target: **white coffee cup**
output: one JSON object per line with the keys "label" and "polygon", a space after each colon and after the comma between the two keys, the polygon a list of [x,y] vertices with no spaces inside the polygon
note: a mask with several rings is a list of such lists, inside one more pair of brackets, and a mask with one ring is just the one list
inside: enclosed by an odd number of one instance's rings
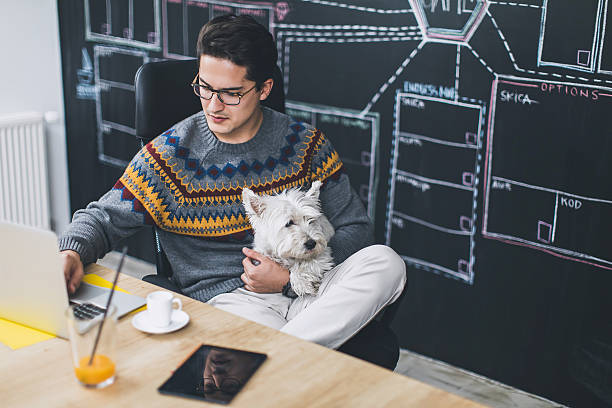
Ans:
{"label": "white coffee cup", "polygon": [[172,292],[162,291],[155,291],[147,295],[147,308],[148,320],[153,326],[160,327],[165,327],[169,325],[171,321],[171,317],[173,310],[173,304],[177,303],[178,307],[176,310],[182,310],[182,303],[180,299],[173,296]]}

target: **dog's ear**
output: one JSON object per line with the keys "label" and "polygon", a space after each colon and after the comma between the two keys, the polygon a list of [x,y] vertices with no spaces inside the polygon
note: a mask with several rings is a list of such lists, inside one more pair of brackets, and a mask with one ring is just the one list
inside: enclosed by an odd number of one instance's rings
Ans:
{"label": "dog's ear", "polygon": [[260,217],[263,212],[265,206],[263,200],[252,191],[248,188],[244,188],[242,192],[243,204],[245,208],[247,215]]}
{"label": "dog's ear", "polygon": [[306,196],[311,196],[317,199],[319,198],[320,189],[322,184],[320,180],[315,180],[311,185],[310,189],[306,192]]}

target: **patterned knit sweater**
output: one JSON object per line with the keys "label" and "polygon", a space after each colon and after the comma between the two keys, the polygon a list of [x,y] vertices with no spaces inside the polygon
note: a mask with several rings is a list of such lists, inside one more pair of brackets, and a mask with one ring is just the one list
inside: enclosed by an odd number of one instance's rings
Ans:
{"label": "patterned knit sweater", "polygon": [[205,302],[218,294],[231,291],[243,285],[240,276],[243,272],[241,247],[252,245],[253,235],[241,201],[242,188],[247,187],[258,193],[271,193],[321,180],[324,184],[320,196],[323,210],[337,231],[330,243],[336,263],[340,263],[354,252],[372,242],[371,225],[362,204],[350,185],[337,153],[322,133],[309,125],[293,121],[290,117],[263,107],[263,122],[255,136],[245,143],[230,144],[219,141],[208,128],[205,115],[200,112],[186,119],[153,140],[136,155],[111,191],[74,214],[73,221],[60,238],[60,250],[71,249],[79,253],[84,264],[92,263],[112,249],[116,243],[146,225],[157,224],[161,244],[172,266],[173,280],[185,294]]}

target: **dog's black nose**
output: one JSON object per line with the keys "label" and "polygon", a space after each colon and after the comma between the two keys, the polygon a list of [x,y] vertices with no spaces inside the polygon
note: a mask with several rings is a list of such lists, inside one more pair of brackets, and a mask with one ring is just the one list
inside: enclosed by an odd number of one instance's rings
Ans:
{"label": "dog's black nose", "polygon": [[316,245],[316,242],[314,240],[310,239],[306,241],[304,245],[308,250],[312,250]]}

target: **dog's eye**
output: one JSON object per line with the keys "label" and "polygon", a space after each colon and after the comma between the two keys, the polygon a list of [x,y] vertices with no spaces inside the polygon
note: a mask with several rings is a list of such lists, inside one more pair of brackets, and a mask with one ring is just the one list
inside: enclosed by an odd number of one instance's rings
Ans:
{"label": "dog's eye", "polygon": [[314,218],[310,218],[306,220],[307,224],[309,225],[313,223],[315,219]]}
{"label": "dog's eye", "polygon": [[291,225],[295,225],[294,224],[293,220],[289,220],[286,224],[285,227],[290,227]]}

